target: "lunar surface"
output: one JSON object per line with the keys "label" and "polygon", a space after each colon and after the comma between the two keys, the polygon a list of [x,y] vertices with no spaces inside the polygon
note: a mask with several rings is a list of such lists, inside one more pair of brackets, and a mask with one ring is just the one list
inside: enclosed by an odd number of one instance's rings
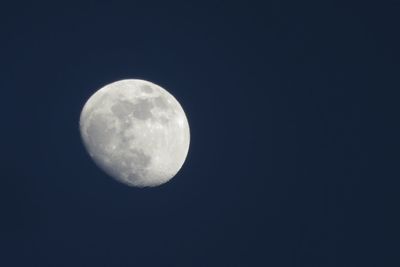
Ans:
{"label": "lunar surface", "polygon": [[108,174],[117,180],[130,186],[144,187],[149,186],[158,186],[170,180],[180,170],[187,156],[190,140],[189,125],[183,109],[176,99],[164,89],[157,85],[143,80],[131,79],[118,81],[105,86],[93,94],[83,107],[80,118],[80,129],[83,142],[87,151],[96,164]]}

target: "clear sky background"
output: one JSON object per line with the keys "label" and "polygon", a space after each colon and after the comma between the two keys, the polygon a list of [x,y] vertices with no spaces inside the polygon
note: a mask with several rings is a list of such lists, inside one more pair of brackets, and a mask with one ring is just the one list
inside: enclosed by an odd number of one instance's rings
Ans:
{"label": "clear sky background", "polygon": [[[0,267],[86,266],[239,266],[308,267],[399,266],[399,135],[399,50],[400,4],[396,1],[285,1],[125,1],[82,1],[73,5],[70,1],[1,2],[0,7],[0,112],[1,116],[0,243]],[[148,189],[130,188],[113,180],[96,167],[85,151],[80,138],[78,125],[80,112],[86,100],[98,89],[108,83],[125,78],[146,79],[163,86],[179,100],[187,114],[191,129],[191,147],[185,164],[177,176],[164,186]]]}

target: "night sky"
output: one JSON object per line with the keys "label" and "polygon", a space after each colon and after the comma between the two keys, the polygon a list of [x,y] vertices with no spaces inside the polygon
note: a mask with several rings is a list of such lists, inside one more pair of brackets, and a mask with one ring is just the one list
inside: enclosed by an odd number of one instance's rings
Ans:
{"label": "night sky", "polygon": [[[400,4],[396,1],[224,1],[171,1],[87,1],[74,4],[68,1],[1,2],[0,7],[1,172],[0,179],[0,266],[47,267],[189,266],[354,267],[376,266],[383,267],[400,266],[399,122]],[[126,186],[109,177],[96,166],[85,151],[79,134],[79,116],[84,103],[97,90],[108,83],[127,78],[137,78],[151,81],[165,88],[178,99],[187,114],[191,131],[191,145],[185,164],[175,178],[160,187],[140,189]]]}

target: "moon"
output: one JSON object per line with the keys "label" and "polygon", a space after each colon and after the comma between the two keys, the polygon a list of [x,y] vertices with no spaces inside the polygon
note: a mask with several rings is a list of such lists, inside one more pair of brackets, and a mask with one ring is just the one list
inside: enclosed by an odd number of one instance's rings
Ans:
{"label": "moon", "polygon": [[89,155],[102,170],[118,181],[130,186],[141,187],[153,187],[166,183],[178,173],[184,163],[188,153],[190,141],[190,134],[188,121],[184,111],[179,103],[171,94],[161,87],[148,81],[136,79],[128,79],[114,82],[103,87],[96,92],[88,99],[83,108],[80,117],[80,131],[83,143]]}

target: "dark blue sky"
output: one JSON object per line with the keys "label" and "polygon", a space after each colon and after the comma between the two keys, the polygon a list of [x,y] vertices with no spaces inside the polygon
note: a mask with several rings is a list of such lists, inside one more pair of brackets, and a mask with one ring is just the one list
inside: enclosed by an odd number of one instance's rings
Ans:
{"label": "dark blue sky", "polygon": [[[394,1],[259,1],[252,3],[245,1],[144,1],[110,2],[90,1],[77,4],[53,2],[1,3],[0,8],[1,137],[0,222],[0,266],[206,266],[340,267],[367,266],[399,266],[399,135],[399,48],[400,4]],[[139,78],[152,81],[168,89],[180,102],[187,113],[191,129],[191,145],[187,161],[177,176],[165,185],[150,189],[131,188],[114,181],[98,169],[87,155],[80,140],[78,124],[81,108],[90,95],[105,84],[124,78]]]}

